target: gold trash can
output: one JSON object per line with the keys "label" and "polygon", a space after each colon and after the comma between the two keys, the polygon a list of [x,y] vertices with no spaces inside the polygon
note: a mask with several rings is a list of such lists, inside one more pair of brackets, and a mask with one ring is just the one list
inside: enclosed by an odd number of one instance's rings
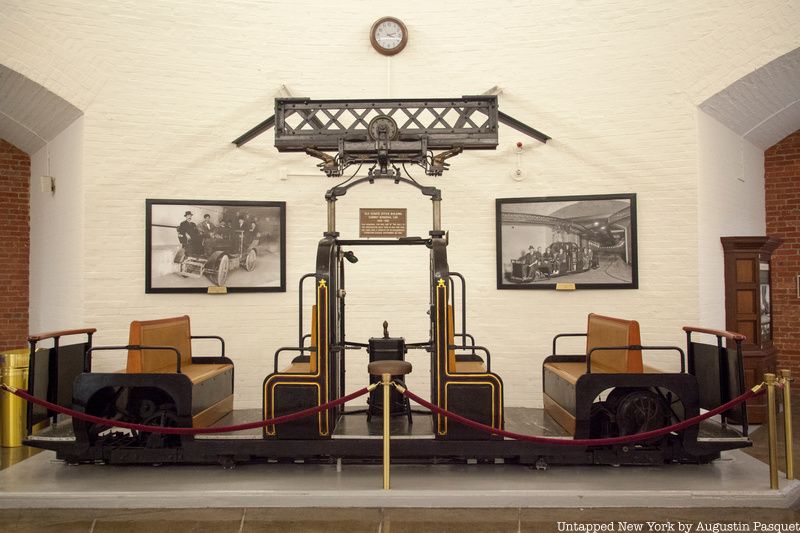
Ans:
{"label": "gold trash can", "polygon": [[[22,440],[26,435],[27,403],[17,396],[5,391],[0,391],[0,446],[10,448],[22,446]],[[27,349],[23,348],[0,352],[0,382],[17,388],[26,389],[28,380],[29,353]]]}

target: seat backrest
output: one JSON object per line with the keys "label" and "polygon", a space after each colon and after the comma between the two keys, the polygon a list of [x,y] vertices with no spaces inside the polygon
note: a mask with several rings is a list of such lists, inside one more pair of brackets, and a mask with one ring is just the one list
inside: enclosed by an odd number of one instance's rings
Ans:
{"label": "seat backrest", "polygon": [[[130,323],[129,344],[134,345],[167,346],[175,347],[181,353],[181,365],[187,365],[191,363],[191,344],[190,321],[188,316],[184,316],[146,321],[134,321]],[[175,353],[169,350],[128,350],[127,373],[151,372],[159,369],[170,368],[174,371],[176,367],[176,358]]]}
{"label": "seat backrest", "polygon": [[[317,326],[318,322],[317,315],[317,306],[315,303],[312,307],[311,317],[312,315],[311,330],[311,345],[319,350],[317,340]],[[316,372],[318,367],[317,363],[318,359],[319,351],[310,353],[309,361],[310,365],[309,370],[312,374]]]}
{"label": "seat backrest", "polygon": [[[599,315],[592,313],[588,317],[586,354],[595,347],[641,345],[639,322],[633,320],[627,320]],[[592,372],[643,373],[641,350],[626,349],[624,350],[609,350],[597,351],[592,354]]]}
{"label": "seat backrest", "polygon": [[454,314],[452,305],[448,304],[447,307],[447,331],[448,353],[448,368],[450,372],[456,372],[456,360],[455,349],[448,347],[455,345],[454,338]]}

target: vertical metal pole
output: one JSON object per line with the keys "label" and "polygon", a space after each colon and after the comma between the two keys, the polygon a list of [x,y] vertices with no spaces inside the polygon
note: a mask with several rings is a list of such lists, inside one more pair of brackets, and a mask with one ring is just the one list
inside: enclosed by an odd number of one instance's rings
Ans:
{"label": "vertical metal pole", "polygon": [[433,231],[441,231],[441,199],[432,199],[433,209]]}
{"label": "vertical metal pole", "polygon": [[[29,340],[30,348],[27,390],[31,395],[35,395],[36,359],[36,341],[32,340]],[[27,435],[33,435],[33,403],[29,402],[26,402],[26,429]]]}
{"label": "vertical metal pole", "polygon": [[779,489],[777,458],[777,436],[776,421],[775,374],[771,373],[764,373],[764,380],[767,386],[768,432],[769,456],[770,482],[770,489]]}
{"label": "vertical metal pole", "polygon": [[390,490],[390,402],[390,390],[391,374],[382,374],[382,378],[381,382],[383,387],[383,425],[383,490]]}
{"label": "vertical metal pole", "polygon": [[786,479],[790,480],[794,479],[793,470],[793,432],[792,419],[791,396],[791,390],[790,386],[791,378],[791,371],[787,369],[782,369],[781,374],[784,386],[783,393],[784,421],[785,444],[786,464]]}
{"label": "vertical metal pole", "polygon": [[335,206],[336,198],[331,198],[327,200],[327,204],[328,232],[332,233],[336,233],[336,227]]}

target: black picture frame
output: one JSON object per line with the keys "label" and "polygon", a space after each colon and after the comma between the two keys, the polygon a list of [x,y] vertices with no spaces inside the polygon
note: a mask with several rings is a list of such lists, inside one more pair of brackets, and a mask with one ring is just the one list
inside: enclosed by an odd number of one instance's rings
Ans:
{"label": "black picture frame", "polygon": [[146,199],[145,244],[145,293],[286,292],[286,203],[279,201],[247,201],[160,199]]}
{"label": "black picture frame", "polygon": [[638,289],[636,193],[617,194],[513,198],[496,199],[496,232],[497,288],[517,290],[551,290],[560,288],[593,289]]}

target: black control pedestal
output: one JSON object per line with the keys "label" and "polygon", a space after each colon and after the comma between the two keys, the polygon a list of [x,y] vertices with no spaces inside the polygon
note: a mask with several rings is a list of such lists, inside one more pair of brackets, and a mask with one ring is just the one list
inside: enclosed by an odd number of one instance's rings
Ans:
{"label": "black control pedestal", "polygon": [[[388,331],[388,322],[383,321],[384,333],[382,338],[370,337],[368,348],[369,362],[392,360],[405,361],[406,346],[404,337],[394,338],[390,337]],[[390,394],[390,416],[408,416],[409,423],[413,423],[409,400],[392,387]],[[382,387],[377,387],[369,394],[367,416],[369,421],[373,415],[383,415],[383,394]],[[393,376],[392,380],[404,386],[403,376]],[[380,376],[370,375],[370,384],[380,382]]]}

